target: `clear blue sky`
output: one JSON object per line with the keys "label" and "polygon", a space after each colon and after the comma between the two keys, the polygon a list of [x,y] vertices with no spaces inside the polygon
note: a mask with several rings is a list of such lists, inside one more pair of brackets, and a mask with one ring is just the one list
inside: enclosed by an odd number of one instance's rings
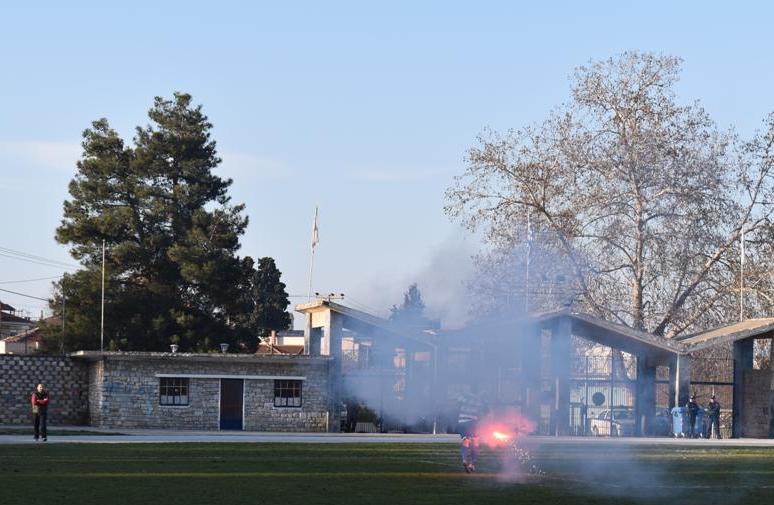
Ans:
{"label": "clear blue sky", "polygon": [[[147,123],[145,113],[156,95],[170,96],[174,90],[190,92],[209,115],[224,163],[218,172],[233,179],[233,201],[246,203],[251,222],[243,243],[242,254],[275,257],[291,294],[307,293],[311,218],[316,204],[320,207],[320,243],[316,260],[314,290],[345,292],[355,306],[383,310],[399,300],[408,283],[418,280],[431,309],[451,321],[444,308],[465,296],[460,284],[470,267],[465,258],[479,246],[443,215],[443,191],[464,168],[463,156],[484,126],[502,130],[535,122],[568,97],[568,77],[575,66],[629,49],[664,52],[685,58],[680,99],[701,101],[718,123],[749,135],[774,108],[774,37],[770,34],[774,10],[764,2],[652,2],[633,4],[626,2],[386,2],[380,7],[371,2],[132,2],[15,2],[4,5],[0,23],[0,214],[2,218],[0,246],[72,263],[66,250],[52,239],[79,153],[80,132],[93,120],[105,116],[128,141],[135,125]],[[51,293],[48,281],[6,282],[58,275],[59,269],[0,257],[0,287],[46,298]],[[0,292],[0,299],[37,314],[46,303]]]}

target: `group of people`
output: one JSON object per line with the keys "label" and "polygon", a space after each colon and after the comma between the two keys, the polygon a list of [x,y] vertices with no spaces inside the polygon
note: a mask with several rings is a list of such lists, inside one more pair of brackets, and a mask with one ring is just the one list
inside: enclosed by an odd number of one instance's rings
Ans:
{"label": "group of people", "polygon": [[686,406],[689,426],[687,436],[694,439],[698,436],[704,436],[708,438],[714,437],[719,439],[721,438],[720,429],[720,413],[721,407],[714,394],[711,397],[706,409],[707,418],[702,431],[697,433],[696,428],[696,422],[699,410],[701,409],[700,405],[697,403],[695,394],[692,394]]}

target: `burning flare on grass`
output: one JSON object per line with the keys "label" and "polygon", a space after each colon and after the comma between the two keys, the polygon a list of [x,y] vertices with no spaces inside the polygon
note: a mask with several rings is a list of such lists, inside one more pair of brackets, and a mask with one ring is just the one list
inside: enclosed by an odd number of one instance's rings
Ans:
{"label": "burning flare on grass", "polygon": [[520,481],[525,478],[545,475],[533,461],[529,451],[520,445],[521,438],[533,432],[535,427],[533,423],[524,417],[517,410],[508,410],[504,412],[493,412],[481,419],[479,425],[479,431],[481,443],[494,450],[501,456],[501,469],[499,473],[500,478],[509,481]]}
{"label": "burning flare on grass", "polygon": [[492,448],[498,448],[513,444],[518,442],[519,438],[534,431],[534,424],[524,417],[516,410],[510,410],[503,412],[491,413],[480,420],[479,431],[482,444]]}

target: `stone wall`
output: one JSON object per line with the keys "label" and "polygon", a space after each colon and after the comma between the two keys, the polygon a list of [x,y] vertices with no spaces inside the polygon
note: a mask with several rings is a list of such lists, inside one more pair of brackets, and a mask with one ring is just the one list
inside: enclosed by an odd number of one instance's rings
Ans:
{"label": "stone wall", "polygon": [[[325,431],[328,412],[330,358],[303,356],[264,356],[217,354],[207,355],[156,353],[106,353],[102,355],[81,355],[89,367],[90,409],[90,422],[96,426],[115,428],[186,429],[195,430],[218,430],[220,423],[220,377],[238,378],[245,376],[303,376],[302,389],[302,406],[297,408],[274,407],[274,379],[244,379],[243,429],[254,431]],[[189,380],[189,404],[185,406],[166,406],[159,403],[159,378],[157,374],[193,375]]]}
{"label": "stone wall", "polygon": [[50,425],[85,424],[88,420],[88,391],[87,368],[84,363],[75,361],[66,356],[8,355],[0,355],[0,424],[18,424],[29,425],[31,421],[31,394],[38,383],[44,383],[50,392],[50,405],[48,411],[48,421]]}
{"label": "stone wall", "polygon": [[770,418],[769,395],[772,382],[772,374],[771,370],[745,370],[743,379],[744,379],[743,417],[742,436],[754,438],[768,438]]}

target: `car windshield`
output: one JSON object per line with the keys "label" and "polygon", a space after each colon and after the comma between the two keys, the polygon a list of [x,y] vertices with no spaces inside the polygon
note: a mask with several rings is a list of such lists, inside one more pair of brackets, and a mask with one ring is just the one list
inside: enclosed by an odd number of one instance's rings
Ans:
{"label": "car windshield", "polygon": [[[627,410],[613,410],[613,418],[616,420],[623,420],[632,419],[633,417],[631,412]],[[598,415],[598,419],[610,420],[611,416],[611,410],[605,410]]]}

